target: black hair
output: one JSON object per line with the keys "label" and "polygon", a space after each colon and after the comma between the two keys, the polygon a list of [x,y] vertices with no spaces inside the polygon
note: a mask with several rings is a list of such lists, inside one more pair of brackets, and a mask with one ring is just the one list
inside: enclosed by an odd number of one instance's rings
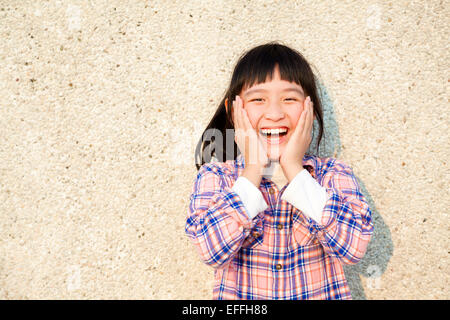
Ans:
{"label": "black hair", "polygon": [[[304,89],[305,97],[309,95],[313,104],[315,116],[319,126],[319,136],[317,142],[317,151],[323,134],[323,116],[322,105],[317,91],[316,78],[309,64],[300,52],[285,45],[274,41],[254,47],[242,55],[235,66],[229,86],[216,111],[203,133],[195,151],[195,164],[198,170],[205,163],[209,163],[214,156],[220,162],[236,159],[240,152],[234,140],[234,126],[232,119],[231,103],[228,103],[229,109],[225,108],[225,103],[233,101],[235,96],[239,94],[243,88],[248,88],[256,84],[265,82],[267,78],[272,79],[274,69],[278,65],[281,79],[299,84]],[[226,148],[227,144],[234,146]]]}

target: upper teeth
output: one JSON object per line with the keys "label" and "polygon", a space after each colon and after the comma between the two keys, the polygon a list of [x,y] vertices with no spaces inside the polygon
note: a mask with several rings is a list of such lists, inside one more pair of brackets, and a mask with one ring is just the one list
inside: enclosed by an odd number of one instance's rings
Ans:
{"label": "upper teeth", "polygon": [[265,134],[278,134],[287,132],[287,129],[283,128],[279,128],[281,129],[261,129],[262,133]]}

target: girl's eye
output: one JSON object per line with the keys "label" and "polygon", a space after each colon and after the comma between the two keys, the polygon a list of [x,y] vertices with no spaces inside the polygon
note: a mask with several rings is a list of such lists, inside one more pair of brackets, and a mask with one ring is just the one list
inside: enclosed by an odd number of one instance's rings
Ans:
{"label": "girl's eye", "polygon": [[[256,98],[249,101],[251,102],[256,101],[258,102],[263,101],[263,98]],[[297,99],[295,98],[286,98],[285,100],[297,101]]]}

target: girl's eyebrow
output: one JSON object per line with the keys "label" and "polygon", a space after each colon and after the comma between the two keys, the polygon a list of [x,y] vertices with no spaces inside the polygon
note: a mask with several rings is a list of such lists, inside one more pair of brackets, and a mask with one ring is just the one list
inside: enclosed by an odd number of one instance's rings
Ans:
{"label": "girl's eyebrow", "polygon": [[[253,93],[260,92],[266,92],[269,90],[263,89],[250,89],[244,93],[244,97],[245,97]],[[292,91],[296,92],[301,95],[303,95],[303,91],[297,88],[291,87],[290,88],[286,88],[281,91],[282,92],[288,92]]]}

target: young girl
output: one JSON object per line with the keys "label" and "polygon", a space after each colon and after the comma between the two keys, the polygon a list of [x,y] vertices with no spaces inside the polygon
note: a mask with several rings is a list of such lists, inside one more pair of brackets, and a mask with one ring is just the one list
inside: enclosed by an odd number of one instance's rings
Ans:
{"label": "young girl", "polygon": [[[350,166],[335,158],[323,158],[306,154],[312,139],[313,120],[317,119],[320,131],[317,148],[321,140],[323,129],[322,107],[317,93],[315,77],[308,63],[299,52],[275,42],[252,48],[240,58],[234,70],[229,88],[219,107],[205,131],[196,152],[198,174],[192,190],[185,230],[204,262],[215,269],[214,299],[352,299],[343,270],[343,264],[355,264],[364,256],[373,231],[370,209]],[[205,136],[214,133],[207,142]],[[236,156],[236,145],[241,153]],[[213,155],[218,161],[210,161]]]}

